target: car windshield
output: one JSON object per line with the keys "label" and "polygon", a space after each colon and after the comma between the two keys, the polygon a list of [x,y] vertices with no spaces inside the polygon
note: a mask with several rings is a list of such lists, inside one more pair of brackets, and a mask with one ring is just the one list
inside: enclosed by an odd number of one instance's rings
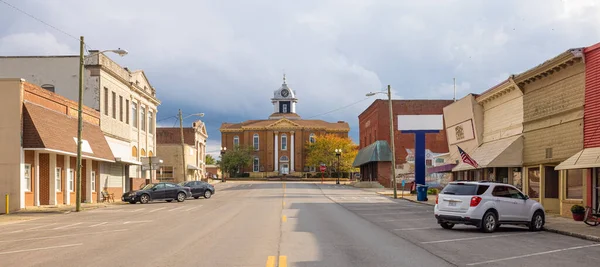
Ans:
{"label": "car windshield", "polygon": [[155,184],[148,184],[146,185],[139,190],[148,190],[155,186]]}
{"label": "car windshield", "polygon": [[176,185],[178,185],[183,187],[184,185],[185,187],[186,182],[181,182]]}
{"label": "car windshield", "polygon": [[477,185],[475,184],[464,184],[458,183],[460,184],[450,184],[445,187],[442,191],[441,193],[443,194],[458,195],[477,195]]}

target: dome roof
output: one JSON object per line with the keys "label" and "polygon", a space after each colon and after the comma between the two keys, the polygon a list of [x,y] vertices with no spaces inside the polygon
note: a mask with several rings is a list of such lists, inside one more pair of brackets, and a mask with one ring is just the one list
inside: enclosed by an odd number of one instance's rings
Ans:
{"label": "dome roof", "polygon": [[294,90],[293,90],[287,85],[286,80],[285,73],[283,77],[283,82],[281,86],[281,87],[274,91],[274,99],[296,99],[295,92]]}

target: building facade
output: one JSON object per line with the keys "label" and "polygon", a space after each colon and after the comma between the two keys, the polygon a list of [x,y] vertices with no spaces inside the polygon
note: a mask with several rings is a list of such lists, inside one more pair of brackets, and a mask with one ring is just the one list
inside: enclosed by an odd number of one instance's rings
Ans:
{"label": "building facade", "polygon": [[[4,93],[0,103],[4,116],[0,126],[4,130],[0,143],[4,153],[0,158],[0,171],[4,174],[0,178],[0,193],[9,195],[9,210],[15,210],[29,206],[75,204],[76,173],[77,135],[78,124],[77,115],[78,104],[61,96],[20,79],[4,79],[0,80],[0,89]],[[92,203],[98,201],[100,197],[98,193],[101,189],[100,164],[114,162],[114,156],[100,128],[100,115],[98,111],[84,106],[83,110],[82,155],[82,202]]]}
{"label": "building facade", "polygon": [[[141,171],[141,157],[156,155],[156,141],[154,137],[156,121],[157,107],[160,103],[156,97],[156,91],[149,83],[143,71],[131,71],[118,65],[117,63],[98,51],[90,51],[90,55],[85,58],[85,66],[84,77],[85,87],[83,104],[100,112],[100,126],[115,156],[115,162],[105,163],[100,164],[100,178],[102,187],[117,195],[129,190],[138,188],[147,181],[151,176],[148,171]],[[0,57],[0,77],[20,77],[30,81],[49,91],[54,92],[74,101],[78,101],[78,76],[79,56],[25,56],[23,57]]]}
{"label": "building facade", "polygon": [[[360,141],[359,148],[359,153],[363,159],[355,160],[354,165],[361,168],[361,179],[365,181],[379,181],[382,185],[391,187],[391,159],[383,158],[377,160],[371,155],[364,154],[372,154],[376,151],[390,149],[389,105],[387,100],[375,100],[369,107],[358,116],[359,122],[359,137]],[[401,115],[443,115],[443,108],[452,103],[452,100],[392,100],[393,113],[395,118]],[[411,167],[406,160],[410,150],[415,148],[415,134],[405,133],[399,130],[398,120],[394,118],[394,133],[395,149],[394,156],[396,160],[396,174],[414,174],[414,170],[410,170]],[[447,153],[448,149],[445,130],[442,130],[438,133],[432,133],[426,134],[426,149],[434,153]],[[432,161],[427,161],[427,167],[433,167]]]}
{"label": "building facade", "polygon": [[201,121],[195,121],[191,127],[183,128],[184,139],[183,150],[182,152],[181,128],[173,128],[159,127],[156,132],[157,140],[157,150],[160,154],[160,158],[163,162],[158,176],[158,180],[165,181],[177,182],[206,179],[206,166],[205,162],[206,154],[206,143],[208,137],[205,124]]}
{"label": "building facade", "polygon": [[348,138],[349,126],[347,122],[340,121],[332,123],[321,120],[304,120],[296,112],[296,104],[298,100],[295,92],[289,88],[284,77],[284,81],[281,87],[275,91],[271,102],[275,111],[268,119],[258,120],[250,120],[240,123],[223,123],[220,129],[221,133],[221,146],[229,150],[242,146],[253,147],[253,162],[250,167],[242,168],[241,172],[248,173],[252,177],[266,177],[287,174],[294,176],[301,176],[306,172],[313,172],[318,171],[318,166],[307,166],[306,161],[306,143],[314,142],[319,135],[332,134]]}

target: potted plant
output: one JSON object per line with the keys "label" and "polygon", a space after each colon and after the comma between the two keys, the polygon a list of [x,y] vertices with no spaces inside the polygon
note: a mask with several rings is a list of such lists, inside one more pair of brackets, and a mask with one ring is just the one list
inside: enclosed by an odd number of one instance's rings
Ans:
{"label": "potted plant", "polygon": [[585,212],[585,208],[583,206],[579,205],[573,205],[571,208],[571,212],[574,220],[577,221],[583,221]]}

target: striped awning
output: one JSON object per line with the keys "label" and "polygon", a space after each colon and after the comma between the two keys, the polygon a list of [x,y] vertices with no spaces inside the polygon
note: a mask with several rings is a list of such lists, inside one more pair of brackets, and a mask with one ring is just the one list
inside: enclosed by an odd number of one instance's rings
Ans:
{"label": "striped awning", "polygon": [[555,170],[580,169],[589,168],[600,167],[600,147],[595,148],[586,148],[580,151],[566,160],[562,162],[557,166],[556,165]]}

